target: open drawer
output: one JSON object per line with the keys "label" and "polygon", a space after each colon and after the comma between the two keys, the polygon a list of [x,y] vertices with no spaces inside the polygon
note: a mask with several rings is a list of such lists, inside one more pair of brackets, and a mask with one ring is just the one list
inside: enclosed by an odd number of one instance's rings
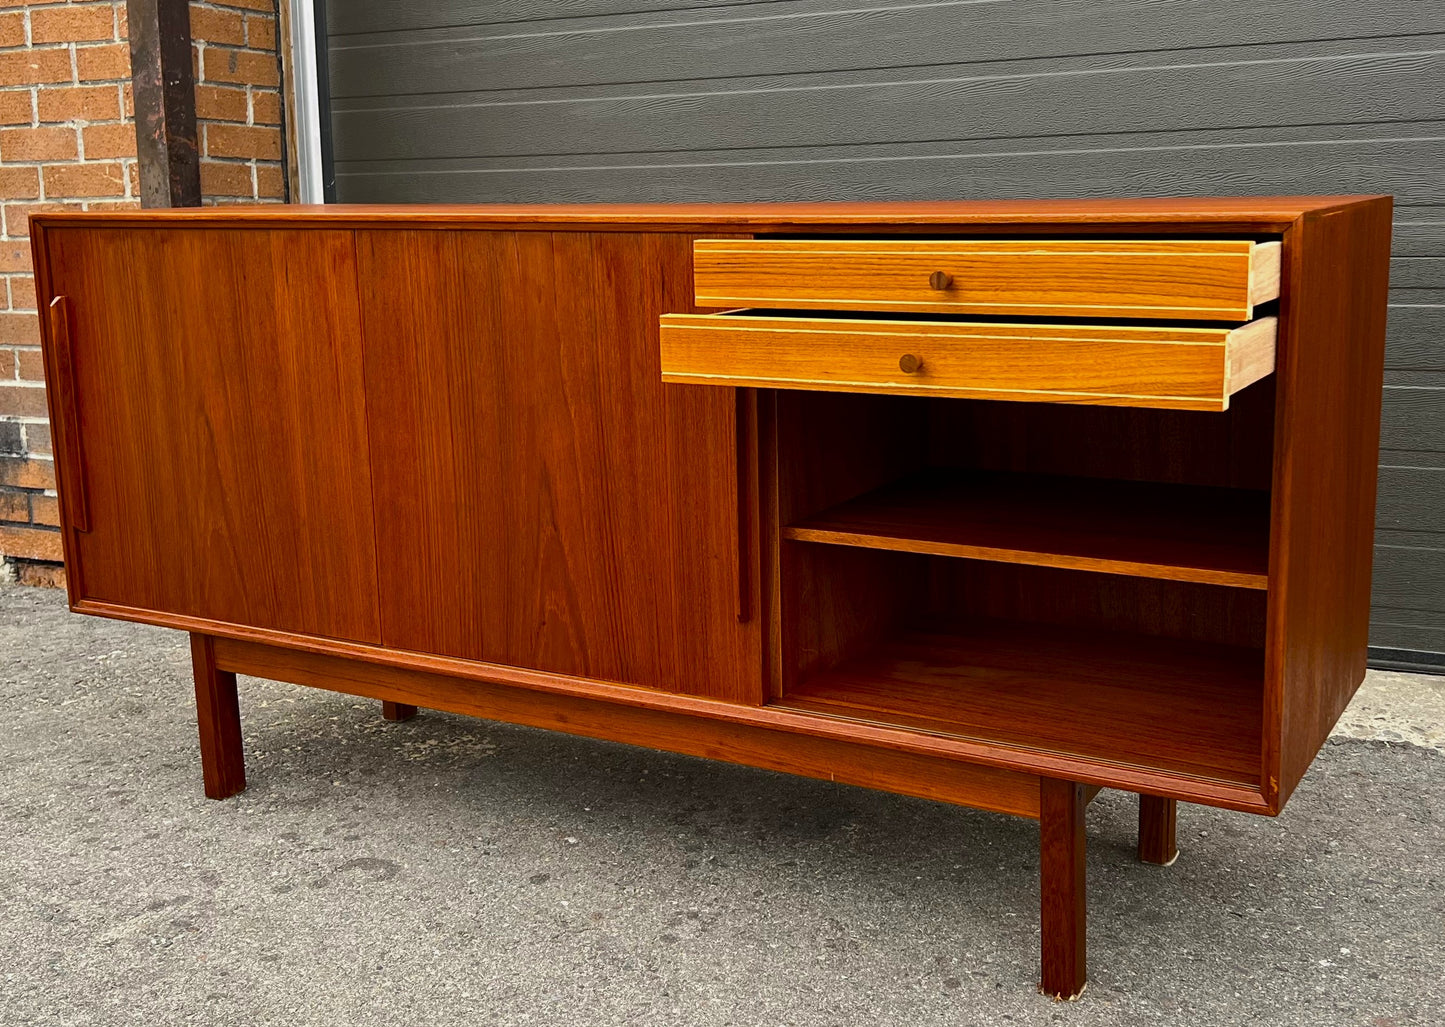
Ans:
{"label": "open drawer", "polygon": [[1249,321],[1256,306],[1279,297],[1281,243],[1246,240],[994,240],[983,238],[944,240],[762,239],[701,239],[694,242],[695,300],[700,307],[753,307],[991,315]]}
{"label": "open drawer", "polygon": [[1277,318],[1265,317],[1239,327],[1104,326],[1067,324],[1010,324],[835,315],[791,316],[774,311],[741,310],[717,314],[668,314],[661,317],[661,367],[664,382],[792,389],[1225,411],[1232,394],[1273,371]]}

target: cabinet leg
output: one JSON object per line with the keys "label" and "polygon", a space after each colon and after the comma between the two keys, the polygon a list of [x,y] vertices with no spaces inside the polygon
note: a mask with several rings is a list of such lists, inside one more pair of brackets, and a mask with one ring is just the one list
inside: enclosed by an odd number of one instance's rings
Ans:
{"label": "cabinet leg", "polygon": [[224,799],[243,791],[246,786],[236,677],[234,673],[219,670],[215,663],[213,640],[208,636],[191,634],[191,646],[205,796],[212,799]]}
{"label": "cabinet leg", "polygon": [[1138,842],[1138,860],[1169,867],[1177,858],[1176,829],[1177,804],[1175,800],[1140,794]]}
{"label": "cabinet leg", "polygon": [[1056,999],[1073,999],[1083,991],[1086,983],[1086,868],[1085,817],[1088,801],[1087,786],[1043,777],[1041,784],[1040,830],[1041,844],[1041,938],[1042,970],[1040,991]]}
{"label": "cabinet leg", "polygon": [[382,701],[382,712],[385,720],[395,722],[407,721],[417,714],[417,707],[407,704],[386,701]]}

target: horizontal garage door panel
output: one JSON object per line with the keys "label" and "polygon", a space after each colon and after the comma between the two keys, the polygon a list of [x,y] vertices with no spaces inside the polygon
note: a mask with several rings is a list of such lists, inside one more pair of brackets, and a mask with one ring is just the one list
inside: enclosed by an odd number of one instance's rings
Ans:
{"label": "horizontal garage door panel", "polygon": [[[926,111],[933,136],[961,140],[1019,135],[1024,127],[1030,136],[1130,132],[1152,122],[1183,130],[1297,124],[1310,110],[1329,109],[1332,123],[1412,122],[1445,111],[1445,65],[1444,36],[1419,39],[1370,41],[1384,50],[1408,48],[1416,53],[1410,60],[1383,61],[1360,55],[1352,45],[1329,44],[1340,53],[1283,55],[1280,47],[1204,51],[1167,62],[1154,54],[1127,59],[1072,59],[1030,71],[1017,64],[983,65],[907,77],[855,71],[816,82],[764,82],[742,90],[734,83],[674,83],[665,88],[597,87],[595,95],[564,97],[510,91],[497,94],[433,94],[389,100],[332,98],[335,160],[456,157],[479,153],[522,156],[552,153],[669,152],[719,148],[898,143],[918,140],[920,112]],[[1019,123],[1020,108],[1030,112],[1026,126]]]}
{"label": "horizontal garage door panel", "polygon": [[[1376,650],[1399,650],[1420,654],[1418,662],[1433,667],[1438,666],[1438,654],[1445,651],[1445,618],[1437,611],[1399,610],[1387,607],[1372,607],[1370,645]],[[1398,658],[1398,654],[1380,654],[1375,656],[1386,655]]]}
{"label": "horizontal garage door panel", "polygon": [[[1428,213],[1418,215],[1398,210],[1392,240],[1393,255],[1397,257],[1427,257],[1445,255],[1445,219]],[[1445,279],[1436,283],[1436,288],[1445,288]]]}
{"label": "horizontal garage door panel", "polygon": [[[1391,275],[1392,301],[1388,324],[1386,391],[1382,431],[1371,642],[1376,648],[1438,654],[1445,651],[1445,388],[1445,303],[1445,222],[1432,212],[1417,214],[1404,211],[1396,228]],[[1438,657],[1425,657],[1423,662],[1438,662]]]}
{"label": "horizontal garage door panel", "polygon": [[1445,281],[1445,256],[1396,256],[1391,260],[1390,283],[1394,289],[1438,289],[1440,283]]}
{"label": "horizontal garage door panel", "polygon": [[[556,18],[560,6],[553,0],[424,0],[420,2],[399,2],[395,0],[326,0],[326,20],[329,33],[334,36],[351,33],[390,32],[436,27],[475,26],[489,24],[508,24]],[[566,13],[574,18],[615,15],[633,12],[653,12],[663,17],[671,16],[665,5],[654,0],[567,0]],[[675,6],[689,10],[733,7],[738,0],[689,0]]]}
{"label": "horizontal garage door panel", "polygon": [[[377,10],[376,0],[339,4],[332,31],[331,84],[336,96],[380,96],[691,79],[703,68],[710,79],[1058,58],[1085,53],[1135,53],[1214,44],[1288,43],[1299,38],[1299,25],[1268,4],[1205,2],[1169,5],[1168,17],[1140,17],[1143,5],[1093,0],[980,4],[976,2],[845,5],[834,0],[707,6],[675,13],[650,10],[606,16],[577,17],[603,4],[567,7],[571,17],[517,24],[508,20],[509,6],[472,3],[439,28],[423,28],[424,20]],[[1445,31],[1445,8],[1400,1],[1377,11],[1359,0],[1330,0],[1314,4],[1314,19],[1327,22],[1334,38]],[[539,18],[555,15],[556,5],[535,5]],[[395,28],[418,26],[410,31],[387,31],[388,15]],[[433,5],[417,5],[413,13],[425,14]]]}
{"label": "horizontal garage door panel", "polygon": [[1386,362],[1387,369],[1410,370],[1445,370],[1445,305],[1391,305],[1388,316]]}
{"label": "horizontal garage door panel", "polygon": [[[856,22],[880,41],[898,36],[885,30],[891,9],[921,6],[938,11],[939,24],[965,39],[972,53],[1002,54],[1026,47],[1061,53],[1099,52],[1104,50],[1186,48],[1204,43],[1259,42],[1300,38],[1301,22],[1340,38],[1445,30],[1445,11],[1423,0],[1296,0],[1292,3],[1261,4],[1256,0],[1110,0],[1017,0],[1004,4],[969,0],[921,5],[900,0],[864,4],[809,0],[739,3],[735,0],[690,0],[670,6],[655,0],[567,0],[564,19],[556,18],[561,8],[554,0],[430,0],[399,3],[395,0],[328,0],[326,22],[332,36],[368,33],[398,34],[411,31],[465,26],[470,36],[478,26],[509,25],[519,32],[548,31],[544,26],[571,23],[581,32],[596,28],[596,19],[635,16],[657,22],[674,22],[683,18],[737,21],[756,39],[759,20],[772,32],[779,20],[840,13],[874,15]],[[515,22],[532,22],[523,30]]]}
{"label": "horizontal garage door panel", "polygon": [[[1422,544],[1428,547],[1440,546],[1445,549],[1445,457],[1417,454],[1386,454],[1380,470],[1376,524],[1382,542],[1400,545]],[[1404,463],[1412,458],[1419,463]]]}
{"label": "horizontal garage door panel", "polygon": [[1376,549],[1373,583],[1373,604],[1376,609],[1395,609],[1445,614],[1445,548],[1433,549],[1379,545]]}
{"label": "horizontal garage door panel", "polygon": [[684,156],[637,154],[516,159],[480,158],[449,160],[337,163],[337,190],[343,202],[649,202],[858,199],[914,199],[944,196],[1033,198],[1138,195],[1388,192],[1402,204],[1428,202],[1440,193],[1441,168],[1445,166],[1445,125],[1393,128],[1388,139],[1379,131],[1344,140],[1337,129],[1312,130],[1317,138],[1301,138],[1303,131],[1273,133],[1297,138],[1270,141],[1266,132],[1177,133],[1090,138],[1087,150],[1074,139],[859,148],[751,150],[744,153],[713,151]]}
{"label": "horizontal garage door panel", "polygon": [[1445,394],[1434,388],[1386,385],[1384,393],[1381,435],[1382,460],[1388,451],[1445,453]]}

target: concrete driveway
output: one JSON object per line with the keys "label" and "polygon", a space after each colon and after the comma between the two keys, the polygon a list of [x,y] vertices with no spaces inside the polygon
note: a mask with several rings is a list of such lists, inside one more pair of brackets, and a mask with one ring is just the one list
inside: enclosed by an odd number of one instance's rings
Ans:
{"label": "concrete driveway", "polygon": [[1376,673],[1282,817],[1273,820],[1188,805],[1180,810],[1181,859],[1167,870],[1135,863],[1133,797],[1106,791],[1090,810],[1091,986],[1079,1002],[1055,1005],[1037,995],[1037,826],[1026,821],[654,752],[426,712],[407,724],[384,723],[375,702],[249,679],[241,692],[250,790],[224,803],[201,798],[186,640],[178,633],[69,615],[58,592],[0,587],[0,831],[0,1024],[474,1025],[725,1025],[1142,1024],[1396,1027],[1445,1024],[1445,680]]}

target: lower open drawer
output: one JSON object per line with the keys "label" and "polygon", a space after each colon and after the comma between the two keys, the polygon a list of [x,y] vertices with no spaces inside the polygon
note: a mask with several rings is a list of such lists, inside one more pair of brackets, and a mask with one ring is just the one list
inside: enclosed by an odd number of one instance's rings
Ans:
{"label": "lower open drawer", "polygon": [[869,393],[881,393],[1206,410],[1227,410],[1231,394],[1273,372],[1277,318],[1267,317],[1236,327],[1109,326],[1069,324],[1006,324],[956,320],[786,314],[781,312],[744,310],[717,314],[670,314],[661,316],[661,363],[664,382]]}

